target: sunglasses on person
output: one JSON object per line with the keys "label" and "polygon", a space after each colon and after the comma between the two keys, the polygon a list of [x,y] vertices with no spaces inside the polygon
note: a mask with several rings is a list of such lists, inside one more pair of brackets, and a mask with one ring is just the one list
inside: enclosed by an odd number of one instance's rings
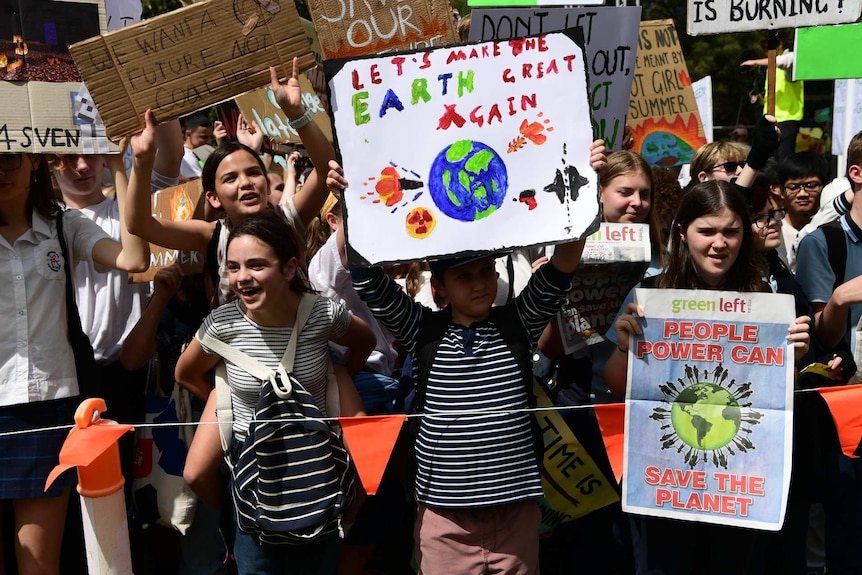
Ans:
{"label": "sunglasses on person", "polygon": [[715,165],[711,170],[714,171],[721,169],[727,173],[735,173],[739,169],[744,168],[746,164],[746,161],[730,161]]}
{"label": "sunglasses on person", "polygon": [[787,209],[781,208],[771,210],[766,213],[753,218],[755,225],[760,229],[767,227],[772,222],[778,222],[784,219]]}
{"label": "sunglasses on person", "polygon": [[822,182],[816,181],[807,181],[809,182],[797,183],[789,183],[784,185],[785,189],[791,192],[797,192],[804,188],[805,190],[810,191],[820,190],[823,186]]}
{"label": "sunglasses on person", "polygon": [[17,170],[22,164],[23,154],[19,153],[14,154],[0,154],[0,169],[4,172],[9,172]]}

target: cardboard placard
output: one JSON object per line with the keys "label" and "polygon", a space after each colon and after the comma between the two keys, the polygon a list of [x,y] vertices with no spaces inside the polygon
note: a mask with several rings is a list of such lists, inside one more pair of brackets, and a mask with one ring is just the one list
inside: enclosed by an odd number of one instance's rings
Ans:
{"label": "cardboard placard", "polygon": [[[570,6],[572,2],[565,0],[468,0],[467,4],[472,7],[522,7],[549,6]],[[578,4],[584,6],[603,6],[606,4],[605,0],[579,0]]]}
{"label": "cardboard placard", "polygon": [[289,74],[293,57],[300,57],[300,70],[313,66],[314,61],[293,2],[266,3],[274,13],[252,0],[209,0],[191,5],[129,27],[71,45],[70,50],[95,101],[110,137],[119,138],[143,129],[143,114],[149,107],[158,122],[171,120],[270,83],[269,66],[276,66],[282,74]]}
{"label": "cardboard placard", "polygon": [[499,9],[473,9],[470,36],[471,41],[499,41],[580,26],[584,29],[585,47],[589,65],[590,103],[593,116],[593,128],[597,138],[604,139],[609,150],[620,149],[628,109],[637,48],[637,37],[642,8],[638,7],[601,8]]}
{"label": "cardboard placard", "polygon": [[[153,209],[153,216],[174,221],[183,221],[193,219],[203,219],[205,200],[200,179],[193,179],[185,183],[158,191],[152,195]],[[152,281],[158,271],[176,263],[180,264],[184,273],[188,275],[203,272],[205,254],[194,251],[188,252],[181,250],[165,248],[151,243],[150,267],[147,271],[139,273],[129,273],[130,281],[136,283]]]}
{"label": "cardboard placard", "polygon": [[521,40],[468,45],[325,63],[332,100],[333,123],[344,172],[352,185],[344,195],[346,232],[354,261],[359,264],[405,261],[561,242],[584,236],[598,221],[598,178],[588,162],[592,131],[581,29],[574,29]]}
{"label": "cardboard placard", "polygon": [[[290,127],[287,117],[275,101],[271,88],[267,86],[234,98],[246,121],[255,121],[265,135],[280,143],[298,144],[302,141],[297,131]],[[315,113],[313,120],[320,128],[328,139],[332,142],[332,132],[330,120],[326,110],[306,74],[300,74],[299,80],[303,95],[303,101],[307,109]]]}
{"label": "cardboard placard", "polygon": [[0,153],[28,152],[33,153],[117,152],[117,147],[108,145],[106,138],[99,150],[86,150],[86,146],[96,135],[96,115],[79,94],[81,76],[66,45],[107,30],[104,0],[6,0],[5,7],[12,15],[0,19],[0,98],[6,105],[0,127]]}
{"label": "cardboard placard", "polygon": [[641,155],[651,166],[668,167],[690,163],[695,151],[706,142],[693,89],[673,21],[669,19],[640,22],[639,46],[634,80],[632,86],[628,117],[628,124],[632,129],[635,144],[633,150]]}
{"label": "cardboard placard", "polygon": [[850,46],[858,46],[862,39],[862,25],[856,23],[839,26],[824,26],[816,28],[805,28],[797,30],[794,46],[795,59],[794,68],[794,80],[853,79],[862,77],[862,63],[856,58],[835,57]]}
{"label": "cardboard placard", "polygon": [[798,28],[832,24],[840,24],[858,21],[862,15],[862,0],[813,1],[797,0],[780,1],[764,0],[688,0],[687,19],[687,33],[692,36],[704,34],[731,33],[786,28]]}
{"label": "cardboard placard", "polygon": [[395,2],[361,2],[354,0],[309,0],[308,4],[323,54],[328,59],[341,58],[399,50],[418,49],[455,43],[458,39],[454,26],[451,5],[445,0],[399,0]]}

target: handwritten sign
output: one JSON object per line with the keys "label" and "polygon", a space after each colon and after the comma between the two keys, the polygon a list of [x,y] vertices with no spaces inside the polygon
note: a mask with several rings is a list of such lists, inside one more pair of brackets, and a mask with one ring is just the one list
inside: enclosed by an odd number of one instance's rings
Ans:
{"label": "handwritten sign", "polygon": [[638,42],[637,64],[632,85],[628,116],[628,123],[632,130],[635,143],[634,148],[650,165],[658,167],[670,167],[689,163],[697,148],[706,143],[697,105],[680,44],[672,20],[641,21]]}
{"label": "handwritten sign", "polygon": [[590,107],[594,118],[593,127],[596,137],[604,139],[609,149],[620,149],[627,114],[637,50],[637,40],[641,11],[640,6],[615,8],[486,9],[473,9],[470,41],[500,41],[581,26],[584,30],[586,56],[588,64],[588,79],[590,86]]}
{"label": "handwritten sign", "polygon": [[778,531],[783,523],[789,485],[791,458],[794,355],[786,339],[788,326],[794,321],[792,295],[708,291],[635,289],[635,301],[644,308],[643,335],[633,337],[629,353],[625,432],[625,467],[623,485],[623,510],[632,513]]}
{"label": "handwritten sign", "polygon": [[293,56],[300,56],[301,70],[314,66],[313,57],[292,2],[263,3],[269,10],[252,0],[209,0],[194,4],[126,28],[72,45],[70,49],[99,110],[109,137],[120,138],[143,128],[143,112],[151,108],[158,122],[168,121],[270,83],[269,65],[289,71]]}
{"label": "handwritten sign", "polygon": [[[200,179],[193,179],[185,183],[158,191],[152,196],[154,216],[173,221],[184,221],[192,219],[204,219],[204,206],[202,186]],[[131,281],[136,283],[152,281],[158,271],[163,268],[176,264],[180,264],[185,274],[193,274],[202,272],[204,267],[204,258],[206,254],[195,251],[190,252],[181,250],[165,248],[151,243],[150,267],[146,272],[129,274]]]}
{"label": "handwritten sign", "polygon": [[[288,118],[277,104],[270,87],[265,87],[234,98],[244,117],[255,121],[267,136],[278,142],[296,144],[301,143],[298,132],[289,126]],[[302,91],[302,98],[306,108],[315,114],[313,120],[321,129],[330,141],[332,140],[331,125],[327,112],[308,78],[303,74],[298,77]]]}
{"label": "handwritten sign", "polygon": [[[78,98],[81,76],[66,45],[107,30],[104,0],[89,0],[42,2],[29,2],[21,0],[8,7],[14,15],[7,19],[8,35],[0,45],[0,99],[7,104],[0,122],[0,153],[20,152],[37,153],[79,153],[83,151],[83,144],[97,117],[88,102]],[[103,151],[118,151],[113,145]]]}
{"label": "handwritten sign", "polygon": [[141,21],[142,9],[141,0],[106,0],[107,22],[107,31],[111,31],[127,27]]}
{"label": "handwritten sign", "polygon": [[858,21],[862,15],[862,0],[813,1],[781,0],[688,0],[687,21],[687,31],[689,35],[729,33],[785,28],[797,28],[817,26],[829,24],[840,24]]}
{"label": "handwritten sign", "polygon": [[392,262],[560,242],[581,237],[597,222],[598,200],[596,177],[588,162],[592,133],[581,30],[576,30],[502,42],[492,42],[345,61],[327,61],[326,68],[332,99],[333,123],[344,170],[352,185],[346,199],[347,237],[357,262]]}
{"label": "handwritten sign", "polygon": [[373,2],[350,0],[309,0],[308,4],[323,54],[328,59],[340,58],[407,49],[418,49],[449,44],[457,42],[450,4],[445,0],[399,0],[395,2]]}

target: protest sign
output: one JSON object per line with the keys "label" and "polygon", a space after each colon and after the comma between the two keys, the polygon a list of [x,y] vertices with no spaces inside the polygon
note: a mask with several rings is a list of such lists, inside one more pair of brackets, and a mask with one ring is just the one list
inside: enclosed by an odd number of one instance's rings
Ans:
{"label": "protest sign", "polygon": [[642,8],[638,7],[601,8],[495,9],[477,9],[472,11],[470,41],[504,41],[514,38],[546,33],[581,26],[584,31],[590,93],[590,106],[593,116],[593,128],[597,138],[604,139],[609,149],[620,149],[629,103],[637,45],[637,37]]}
{"label": "protest sign", "polygon": [[[85,150],[84,141],[91,143],[96,136],[96,115],[86,94],[82,92],[81,76],[66,45],[107,30],[104,0],[53,1],[49,0],[6,0],[9,16],[0,19],[0,97],[7,107],[0,122],[0,152],[59,153],[79,153]],[[106,152],[118,150],[104,138],[97,151]]]}
{"label": "protest sign", "polygon": [[268,84],[270,80],[269,66],[276,66],[281,74],[289,74],[293,57],[300,57],[300,71],[313,66],[314,62],[293,2],[258,3],[253,0],[207,0],[71,46],[70,50],[95,101],[110,138],[118,138],[142,129],[144,111],[151,108],[158,123],[176,118]]}
{"label": "protest sign", "polygon": [[[862,130],[862,79],[851,79],[849,80],[836,80],[834,88],[832,141],[832,154],[839,156],[845,155],[850,141],[854,135]],[[840,174],[845,170],[839,170]]]}
{"label": "protest sign", "polygon": [[[154,216],[173,221],[183,221],[193,219],[204,219],[204,198],[200,179],[193,179],[185,183],[158,191],[152,196]],[[145,272],[129,274],[132,282],[143,282],[152,281],[158,271],[163,268],[175,264],[180,264],[185,275],[203,272],[205,254],[194,251],[186,251],[161,247],[151,243],[150,268]]]}
{"label": "protest sign", "polygon": [[107,24],[107,31],[111,31],[119,29],[135,24],[141,20],[142,12],[142,7],[141,0],[106,0]]}
{"label": "protest sign", "polygon": [[769,530],[779,530],[784,520],[791,466],[794,351],[786,339],[788,326],[794,322],[794,303],[792,295],[695,290],[668,290],[636,289],[634,301],[644,309],[643,334],[630,339],[626,404],[623,510],[630,513]]}
{"label": "protest sign", "polygon": [[688,0],[687,19],[687,33],[692,36],[704,34],[731,33],[787,28],[798,28],[832,24],[848,23],[858,21],[862,15],[862,0],[838,0],[834,2],[825,0]]}
{"label": "protest sign", "polygon": [[[277,142],[284,143],[298,144],[302,142],[297,131],[290,127],[288,119],[275,100],[271,87],[267,86],[234,98],[246,121],[255,121],[265,135]],[[314,113],[313,121],[318,125],[328,139],[332,140],[331,124],[328,115],[311,83],[305,74],[300,74],[299,80],[302,91],[302,98],[306,108]]]}
{"label": "protest sign", "polygon": [[795,58],[793,80],[853,79],[862,77],[862,63],[856,58],[838,57],[849,48],[858,46],[862,40],[862,25],[856,23],[840,26],[824,26],[813,28],[803,28],[796,31],[794,47]]}
{"label": "protest sign", "polygon": [[[472,7],[534,7],[540,5],[544,7],[559,6],[569,6],[572,2],[565,0],[468,0],[467,4]],[[583,6],[602,6],[606,5],[605,0],[582,0],[577,3]]]}
{"label": "protest sign", "polygon": [[638,42],[637,64],[632,85],[628,116],[628,124],[632,129],[635,144],[633,150],[641,155],[653,167],[670,167],[690,163],[695,151],[706,142],[694,94],[681,48],[672,20],[641,21]]}
{"label": "protest sign", "polygon": [[450,44],[457,42],[451,7],[447,0],[400,0],[396,2],[361,2],[354,0],[309,0],[308,5],[323,54],[328,59],[342,58],[400,50],[419,49]]}
{"label": "protest sign", "polygon": [[714,138],[713,131],[713,93],[711,76],[707,76],[692,83],[695,98],[705,137],[707,142],[712,142]]}
{"label": "protest sign", "polygon": [[569,293],[562,309],[557,315],[565,353],[572,353],[583,347],[604,341],[603,335],[613,326],[613,322],[628,292],[642,279],[651,259],[649,228],[648,224],[628,223],[602,223],[598,231],[587,239],[576,276],[572,279],[572,289]]}
{"label": "protest sign", "polygon": [[357,263],[396,262],[561,242],[584,236],[598,220],[597,178],[588,161],[592,136],[581,31],[575,29],[543,36],[325,63],[332,100],[333,126],[344,172],[352,184],[345,196],[347,238]]}
{"label": "protest sign", "polygon": [[540,468],[544,498],[538,502],[542,515],[540,533],[548,532],[563,523],[576,519],[620,500],[614,485],[603,473],[572,431],[561,413],[557,410],[540,384],[534,380],[533,391],[539,410],[535,415],[543,442],[543,455]]}

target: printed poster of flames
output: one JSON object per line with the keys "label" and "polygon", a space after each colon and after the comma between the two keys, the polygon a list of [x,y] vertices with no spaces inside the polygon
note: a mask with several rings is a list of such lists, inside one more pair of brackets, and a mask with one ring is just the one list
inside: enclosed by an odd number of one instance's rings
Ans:
{"label": "printed poster of flames", "polygon": [[635,144],[633,150],[642,155],[652,167],[670,167],[690,163],[695,151],[701,146],[707,143],[681,47],[672,20],[641,21],[640,29],[637,62],[626,124],[632,129]]}

